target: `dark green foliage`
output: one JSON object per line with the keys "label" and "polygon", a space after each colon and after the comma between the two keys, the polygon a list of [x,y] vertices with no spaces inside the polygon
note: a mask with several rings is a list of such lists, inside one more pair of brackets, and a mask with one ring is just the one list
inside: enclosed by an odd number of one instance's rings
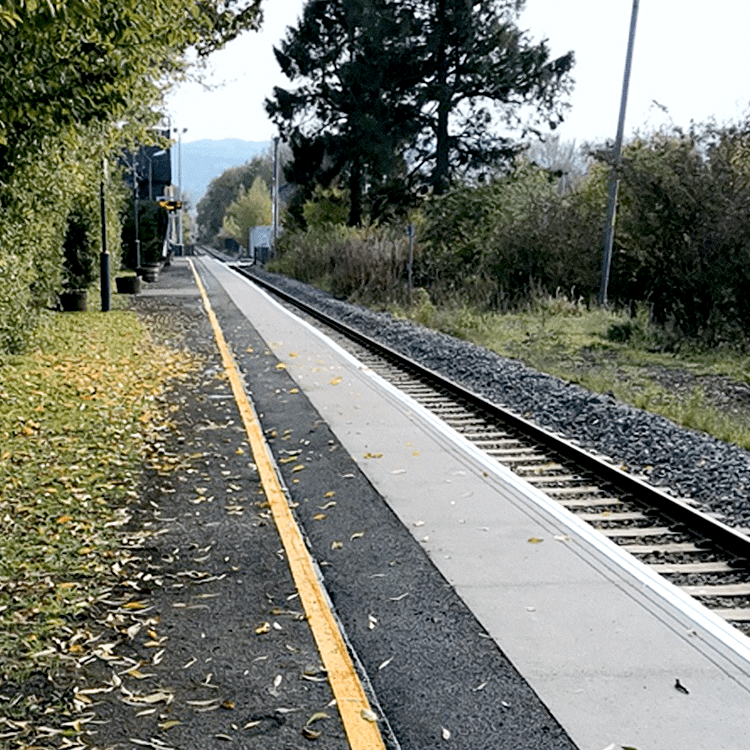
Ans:
{"label": "dark green foliage", "polygon": [[97,275],[96,264],[98,259],[99,245],[95,237],[95,232],[98,228],[98,222],[92,221],[92,217],[86,214],[85,210],[79,207],[72,210],[67,219],[67,228],[63,248],[64,286],[69,289],[85,289],[95,281]]}
{"label": "dark green foliage", "polygon": [[621,174],[621,201],[618,219],[610,296],[619,301],[634,299],[649,302],[657,322],[673,327],[679,335],[704,338],[710,343],[733,340],[750,324],[747,289],[750,278],[750,122],[735,126],[694,128],[689,134],[680,132],[658,133],[647,139],[638,139],[624,150]]}
{"label": "dark green foliage", "polygon": [[500,308],[521,304],[540,291],[552,293],[558,288],[586,295],[593,290],[598,279],[598,258],[599,218],[582,194],[559,195],[555,179],[536,166],[523,162],[514,173],[483,186],[457,188],[431,202],[427,211],[428,222],[421,241],[422,250],[416,271],[418,285],[430,288],[431,294],[438,299],[454,297],[463,298],[481,307]]}
{"label": "dark green foliage", "polygon": [[350,205],[349,224],[359,224],[369,209],[370,217],[393,213],[393,205],[410,206],[419,185],[427,185],[442,194],[454,178],[494,169],[517,152],[513,141],[497,135],[497,124],[519,126],[519,109],[526,104],[554,126],[562,117],[558,97],[567,87],[572,54],[551,62],[545,44],[534,45],[514,24],[523,2],[439,0],[405,3],[394,0],[339,0],[308,3],[298,27],[290,30],[276,53],[282,72],[298,86],[293,89],[277,88],[265,107],[293,148],[293,163],[286,176],[302,188],[304,202],[317,184],[328,188],[335,180],[348,190]]}
{"label": "dark green foliage", "polygon": [[[742,343],[750,326],[750,138],[750,122],[721,128],[712,125],[694,128],[690,133],[662,132],[634,140],[623,150],[619,204],[609,296],[614,303],[635,309],[642,302],[660,327],[659,347],[677,346],[685,338],[711,345]],[[608,176],[607,150],[601,150],[587,177],[561,196],[555,176],[527,163],[508,176],[479,187],[461,187],[430,203],[416,282],[429,289],[435,300],[455,296],[492,308],[522,305],[538,293],[552,295],[559,289],[591,301],[597,294]],[[612,336],[629,336],[630,330],[612,331]]]}

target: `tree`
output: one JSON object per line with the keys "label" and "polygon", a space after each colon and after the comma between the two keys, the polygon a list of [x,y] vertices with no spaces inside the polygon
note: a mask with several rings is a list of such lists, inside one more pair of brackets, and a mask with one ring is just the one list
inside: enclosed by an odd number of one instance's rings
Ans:
{"label": "tree", "polygon": [[273,157],[270,150],[255,157],[245,164],[227,169],[211,181],[206,193],[197,204],[197,221],[200,237],[203,242],[210,243],[216,238],[223,226],[223,220],[228,208],[238,197],[242,191],[250,188],[259,176],[267,186],[273,181]]}
{"label": "tree", "polygon": [[[68,238],[68,228],[84,222],[88,236],[100,237],[98,204],[103,158],[116,156],[136,142],[148,142],[149,127],[157,123],[163,94],[173,80],[183,75],[188,67],[188,51],[193,48],[201,59],[247,28],[257,28],[260,21],[260,0],[199,0],[190,4],[159,0],[4,0],[0,13],[0,352],[22,349],[42,311],[53,303],[62,285],[65,239],[72,250],[81,225]],[[119,238],[118,214],[124,197],[117,190],[114,176],[108,185],[109,233],[115,268]]]}
{"label": "tree", "polygon": [[240,193],[236,200],[230,204],[224,216],[222,230],[223,234],[231,236],[241,244],[247,242],[249,230],[253,227],[270,225],[272,221],[272,202],[270,192],[264,180],[258,175],[249,190],[241,188]]}
{"label": "tree", "polygon": [[545,121],[553,130],[562,121],[564,108],[559,98],[570,86],[569,73],[573,64],[573,52],[551,61],[546,42],[535,44],[515,24],[526,0],[423,0],[419,13],[423,23],[420,50],[422,59],[421,114],[423,126],[415,152],[430,169],[432,187],[437,194],[445,192],[455,175],[471,174],[510,160],[517,152],[513,138],[499,133],[500,126],[512,131],[524,126],[538,125]]}
{"label": "tree", "polygon": [[349,190],[350,208],[349,223],[353,225],[361,222],[365,188],[384,185],[402,168],[404,148],[416,135],[417,124],[409,91],[418,81],[416,61],[411,49],[415,20],[409,5],[391,0],[314,0],[306,5],[298,28],[288,30],[286,38],[275,51],[281,69],[290,80],[301,83],[293,92],[276,86],[273,98],[266,101],[267,110],[292,149],[292,163],[286,174],[287,178],[303,188],[302,202],[311,196],[316,184],[328,187],[339,177]]}
{"label": "tree", "polygon": [[562,120],[563,108],[558,99],[569,88],[573,54],[551,60],[546,43],[535,44],[514,24],[524,3],[516,0],[314,0],[307,5],[298,27],[289,30],[276,55],[283,73],[298,86],[292,90],[277,88],[265,107],[284,136],[291,140],[295,162],[288,176],[325,185],[342,174],[347,180],[351,200],[350,224],[360,220],[362,194],[393,179],[411,187],[422,181],[441,194],[457,175],[472,175],[507,161],[517,152],[511,136],[499,134],[499,127],[519,128],[528,109],[532,126],[545,121],[553,128]]}

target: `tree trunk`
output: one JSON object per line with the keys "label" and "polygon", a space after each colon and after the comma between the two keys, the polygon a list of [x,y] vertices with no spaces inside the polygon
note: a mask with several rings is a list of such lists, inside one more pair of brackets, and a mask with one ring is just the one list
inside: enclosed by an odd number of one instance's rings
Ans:
{"label": "tree trunk", "polygon": [[438,95],[438,115],[436,133],[436,160],[433,181],[433,191],[439,195],[445,193],[449,184],[449,136],[448,125],[450,110],[450,92],[448,86],[448,65],[446,48],[447,44],[445,29],[446,19],[445,12],[446,0],[439,0],[437,7],[436,21],[437,27],[437,48],[436,52]]}

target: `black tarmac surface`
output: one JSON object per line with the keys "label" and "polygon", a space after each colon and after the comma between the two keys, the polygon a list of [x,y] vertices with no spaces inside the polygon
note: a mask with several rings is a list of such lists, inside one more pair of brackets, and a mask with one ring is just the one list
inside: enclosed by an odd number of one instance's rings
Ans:
{"label": "black tarmac surface", "polygon": [[[307,623],[302,616],[276,530],[262,494],[238,414],[189,268],[179,260],[132,303],[162,339],[205,357],[194,383],[177,389],[167,396],[173,408],[173,428],[163,439],[144,478],[143,497],[129,528],[135,544],[129,575],[137,589],[124,589],[115,613],[119,633],[132,632],[112,649],[112,664],[101,658],[87,665],[87,684],[112,687],[94,698],[103,702],[93,709],[97,721],[91,741],[101,748],[255,748],[348,747]],[[267,347],[209,273],[202,278],[244,378],[336,612],[373,689],[376,710],[383,710],[386,745],[411,750],[438,748],[571,750],[572,742],[397,519]]]}

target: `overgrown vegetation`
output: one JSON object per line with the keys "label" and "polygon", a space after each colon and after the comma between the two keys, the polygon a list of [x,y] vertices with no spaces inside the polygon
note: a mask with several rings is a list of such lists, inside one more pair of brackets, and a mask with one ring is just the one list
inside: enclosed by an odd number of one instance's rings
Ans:
{"label": "overgrown vegetation", "polygon": [[[686,345],[746,349],[750,324],[750,297],[745,293],[750,283],[750,120],[736,124],[695,126],[689,133],[676,130],[637,137],[623,151],[615,249],[608,297],[615,308],[646,311],[654,330],[651,347],[670,352]],[[463,183],[444,195],[425,198],[411,216],[418,229],[413,279],[438,307],[468,305],[481,311],[512,311],[527,307],[532,299],[559,296],[560,291],[590,307],[599,291],[602,238],[606,210],[609,150],[597,148],[587,172],[566,180],[558,167],[550,171],[525,158],[517,160],[513,170],[484,184]],[[405,300],[406,270],[402,252],[385,285],[378,280],[370,290],[360,274],[346,271],[382,254],[375,244],[381,236],[401,237],[400,247],[406,247],[406,228],[403,220],[368,227],[356,246],[341,252],[339,227],[330,230],[328,243],[320,226],[311,221],[309,230],[295,229],[278,245],[278,268],[325,286],[338,294],[382,303]],[[317,190],[303,206],[303,216],[334,215],[348,195],[344,189]],[[627,339],[633,325],[622,323],[618,335]],[[315,260],[306,265],[300,254]]]}
{"label": "overgrown vegetation", "polygon": [[[247,28],[257,28],[260,18],[260,0],[206,0],[196,3],[164,3],[159,0],[118,0],[86,2],[11,0],[0,9],[0,355],[24,350],[44,310],[54,305],[63,285],[84,285],[91,279],[91,253],[97,250],[100,235],[99,187],[103,177],[102,161],[108,157],[113,164],[124,148],[154,140],[148,129],[159,120],[158,109],[167,86],[186,72],[188,50],[193,48],[201,59]],[[119,261],[121,212],[125,203],[120,178],[113,169],[107,181],[109,249],[114,270]]]}
{"label": "overgrown vegetation", "polygon": [[506,313],[482,312],[467,305],[434,305],[425,289],[417,289],[411,306],[390,305],[388,309],[398,316],[408,317],[426,326],[479,344],[510,358],[519,359],[535,369],[554,375],[599,393],[610,393],[626,403],[664,416],[686,427],[702,431],[750,450],[750,356],[733,350],[716,350],[687,346],[677,355],[656,350],[661,333],[642,306],[632,316],[626,311],[590,309],[579,299],[572,299],[564,294],[537,297],[524,309]]}
{"label": "overgrown vegetation", "polygon": [[74,633],[78,617],[98,599],[122,556],[119,530],[127,519],[127,502],[136,495],[145,447],[154,428],[161,428],[167,417],[154,400],[169,379],[184,377],[194,365],[187,356],[153,344],[134,314],[114,311],[104,317],[93,313],[46,317],[35,344],[27,354],[8,357],[0,366],[0,662],[5,678],[19,679],[31,670],[47,669],[70,654],[58,642],[61,632]]}

